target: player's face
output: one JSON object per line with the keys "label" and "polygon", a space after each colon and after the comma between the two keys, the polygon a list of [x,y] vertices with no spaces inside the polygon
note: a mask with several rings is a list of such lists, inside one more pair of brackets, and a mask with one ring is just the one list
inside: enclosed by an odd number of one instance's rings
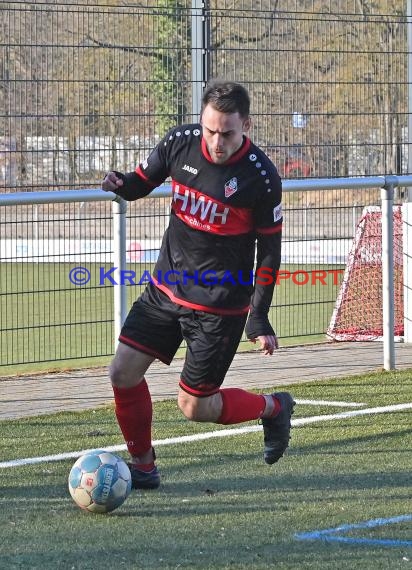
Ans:
{"label": "player's face", "polygon": [[223,113],[215,109],[211,105],[207,105],[203,111],[201,121],[204,139],[213,162],[217,164],[223,164],[239,149],[243,141],[243,134],[249,130],[250,126],[250,118],[245,119],[241,117],[238,112],[230,114]]}

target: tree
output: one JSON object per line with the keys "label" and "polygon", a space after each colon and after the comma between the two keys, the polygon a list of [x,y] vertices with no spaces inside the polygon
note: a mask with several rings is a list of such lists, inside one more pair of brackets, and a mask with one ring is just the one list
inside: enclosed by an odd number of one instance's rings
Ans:
{"label": "tree", "polygon": [[184,6],[184,2],[176,0],[159,0],[157,38],[158,51],[153,66],[153,83],[156,94],[156,102],[155,106],[156,114],[156,125],[159,133],[166,132],[171,126],[184,122],[187,111],[187,100],[190,90],[187,86],[187,68],[189,52],[189,44],[190,26]]}

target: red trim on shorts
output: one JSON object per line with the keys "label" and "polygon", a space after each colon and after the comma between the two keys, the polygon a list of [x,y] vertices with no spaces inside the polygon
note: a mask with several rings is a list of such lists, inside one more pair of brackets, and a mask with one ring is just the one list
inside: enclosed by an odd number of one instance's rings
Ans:
{"label": "red trim on shorts", "polygon": [[272,234],[280,232],[282,229],[282,224],[279,225],[274,227],[264,228],[257,228],[256,231],[261,234]]}
{"label": "red trim on shorts", "polygon": [[219,392],[220,390],[220,386],[215,387],[211,390],[207,389],[208,390],[200,390],[192,388],[186,385],[182,379],[180,379],[179,386],[182,390],[191,395],[197,397],[207,397],[215,394]]}
{"label": "red trim on shorts", "polygon": [[119,341],[128,346],[132,348],[154,357],[158,359],[169,366],[172,360],[172,359],[161,354],[156,351],[129,338],[123,335],[119,335]]}
{"label": "red trim on shorts", "polygon": [[175,296],[165,285],[159,283],[155,278],[156,277],[151,276],[154,285],[160,290],[168,296],[171,301],[179,305],[187,307],[192,309],[223,316],[226,315],[242,315],[248,312],[250,308],[249,305],[243,308],[239,309],[230,309],[218,308],[210,307],[190,302]]}

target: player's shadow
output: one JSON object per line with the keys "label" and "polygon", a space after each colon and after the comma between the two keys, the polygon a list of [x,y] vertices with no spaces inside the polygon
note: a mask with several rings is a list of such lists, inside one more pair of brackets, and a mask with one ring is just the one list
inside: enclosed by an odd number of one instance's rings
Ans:
{"label": "player's shadow", "polygon": [[[388,425],[386,430],[372,435],[360,435],[332,441],[328,442],[322,441],[315,443],[318,440],[316,433],[318,430],[324,432],[324,427],[315,425],[309,426],[305,426],[305,430],[310,430],[314,434],[310,438],[314,443],[306,444],[303,446],[294,446],[290,452],[296,454],[312,454],[317,453],[323,455],[337,455],[360,454],[364,455],[368,453],[387,453],[393,448],[388,445],[387,441],[392,439],[395,441],[412,434],[412,426],[401,430],[395,422],[392,431]],[[402,446],[401,453],[411,454],[412,449]],[[358,446],[368,445],[367,449]],[[359,426],[360,433],[363,428],[361,424]],[[380,443],[380,449],[375,445]],[[353,421],[350,426],[353,427]]]}

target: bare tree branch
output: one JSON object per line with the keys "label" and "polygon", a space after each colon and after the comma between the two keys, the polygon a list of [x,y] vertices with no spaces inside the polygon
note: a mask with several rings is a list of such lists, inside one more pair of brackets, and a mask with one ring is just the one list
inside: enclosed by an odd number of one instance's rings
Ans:
{"label": "bare tree branch", "polygon": [[118,45],[100,41],[89,36],[86,36],[85,39],[89,41],[93,44],[103,48],[112,49],[117,49],[121,51],[135,53],[147,57],[153,57],[163,62],[166,60],[167,56],[157,52],[153,51],[148,51],[144,49],[136,47]]}
{"label": "bare tree branch", "polygon": [[223,45],[228,41],[235,41],[241,44],[253,43],[257,43],[268,37],[273,32],[275,21],[277,18],[277,7],[280,0],[276,0],[274,9],[271,11],[269,27],[261,35],[257,36],[249,36],[243,37],[236,34],[232,34],[218,42],[213,45],[213,49],[217,49]]}

